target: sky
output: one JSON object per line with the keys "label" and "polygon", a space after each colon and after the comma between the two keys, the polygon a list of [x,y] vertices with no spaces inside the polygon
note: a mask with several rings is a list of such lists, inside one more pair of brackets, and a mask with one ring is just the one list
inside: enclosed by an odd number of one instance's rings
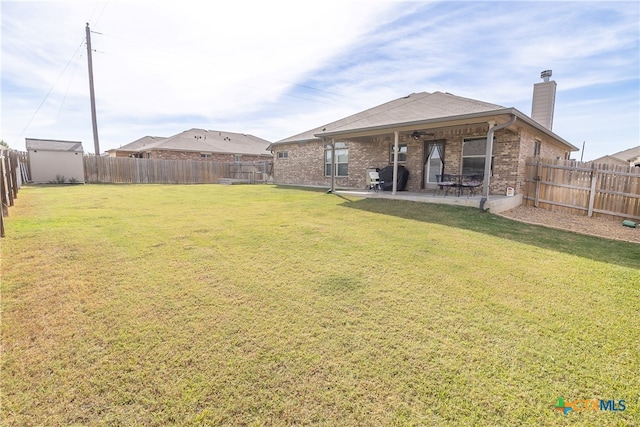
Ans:
{"label": "sky", "polygon": [[552,70],[557,87],[553,132],[582,150],[572,153],[572,158],[586,161],[640,145],[640,2],[636,1],[485,1],[366,1],[344,0],[303,1],[191,1],[142,0],[0,1],[1,26],[0,138],[16,149],[25,150],[25,138],[82,141],[85,152],[94,152],[90,102],[86,25],[90,25],[98,133],[101,152],[127,144],[145,136],[168,137],[192,128],[247,133],[274,142],[412,93],[441,91],[517,109],[530,116],[533,87],[543,70]]}

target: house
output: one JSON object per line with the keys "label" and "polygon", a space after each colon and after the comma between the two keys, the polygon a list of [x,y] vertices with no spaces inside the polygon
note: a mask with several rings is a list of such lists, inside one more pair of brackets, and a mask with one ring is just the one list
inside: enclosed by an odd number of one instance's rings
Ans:
{"label": "house", "polygon": [[83,148],[81,142],[71,141],[50,140],[26,138],[25,143],[28,155],[31,179],[32,183],[84,183],[85,179],[84,173]]}
{"label": "house", "polygon": [[270,142],[252,135],[238,133],[199,129],[194,128],[167,138],[160,137],[146,136],[119,148],[108,150],[109,156],[114,157],[130,157],[158,159],[210,160],[224,162],[257,161],[271,160],[272,156],[267,149]]}
{"label": "house", "polygon": [[606,155],[593,160],[592,159],[592,163],[596,163],[613,165],[618,166],[632,166],[640,167],[640,146],[639,146],[618,152],[610,155]]}
{"label": "house", "polygon": [[167,138],[165,137],[145,136],[118,149],[106,150],[110,157],[148,157],[143,154],[159,144]]}
{"label": "house", "polygon": [[[278,184],[353,189],[367,189],[369,170],[393,166],[395,179],[399,168],[410,173],[404,190],[419,192],[436,188],[439,174],[465,175],[478,174],[484,178],[483,194],[506,194],[507,190],[520,195],[524,184],[526,157],[536,156],[551,158],[569,158],[570,153],[579,149],[551,131],[556,83],[549,80],[551,72],[546,70],[541,76],[545,81],[534,85],[532,118],[515,109],[441,92],[424,92],[412,94],[281,140],[269,146],[274,155],[274,182]],[[491,160],[486,169],[487,151]],[[489,170],[489,179],[485,178],[485,170]]]}

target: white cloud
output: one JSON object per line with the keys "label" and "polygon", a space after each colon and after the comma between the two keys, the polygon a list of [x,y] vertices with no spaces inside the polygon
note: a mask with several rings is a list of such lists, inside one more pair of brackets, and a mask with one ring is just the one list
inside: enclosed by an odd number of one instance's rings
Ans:
{"label": "white cloud", "polygon": [[[168,136],[194,126],[251,133],[270,140],[281,139],[413,92],[439,90],[519,109],[528,115],[533,86],[543,69],[553,69],[558,90],[554,130],[576,146],[606,128],[621,149],[639,143],[638,119],[612,131],[606,123],[638,114],[638,76],[640,69],[638,24],[640,6],[635,2],[358,2],[354,1],[302,2],[133,2],[113,1],[103,2],[2,3],[2,138],[15,145],[28,136],[92,141],[89,110],[84,23],[91,22],[99,125],[103,150],[121,145],[146,135]],[[49,89],[51,94],[23,135],[19,135]],[[611,151],[611,143],[596,143],[593,158]]]}
{"label": "white cloud", "polygon": [[[255,109],[257,105],[274,100],[303,75],[321,67],[339,52],[345,50],[385,13],[390,5],[382,3],[367,4],[366,8],[353,2],[177,2],[160,2],[60,3],[56,2],[13,4],[3,10],[3,75],[15,88],[25,88],[43,96],[53,87],[51,98],[66,96],[69,102],[81,103],[88,89],[85,51],[75,51],[84,34],[84,22],[94,17],[92,40],[94,73],[98,111],[104,124],[111,124],[103,117],[132,116],[152,121],[155,116],[215,116],[223,114],[237,114]],[[67,62],[71,62],[67,69],[84,68],[69,90],[56,83]],[[40,116],[51,113],[43,107],[35,128],[47,128]],[[28,106],[35,110],[38,104],[31,102]],[[31,30],[34,26],[40,29],[34,35]],[[11,137],[17,137],[14,128]]]}

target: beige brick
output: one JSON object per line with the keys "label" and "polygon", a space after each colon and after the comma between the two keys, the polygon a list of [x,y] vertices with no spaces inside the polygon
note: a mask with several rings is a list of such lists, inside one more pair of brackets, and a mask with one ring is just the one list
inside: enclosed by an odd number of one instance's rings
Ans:
{"label": "beige brick", "polygon": [[[515,131],[505,129],[495,132],[493,164],[493,174],[490,187],[490,194],[505,194],[507,187],[514,187],[518,194],[524,186],[525,159],[533,154],[535,139],[541,139],[541,156],[546,157],[564,157],[565,153],[561,147],[550,142],[549,138],[542,135],[527,134],[521,128]],[[488,125],[470,125],[436,129],[433,136],[416,141],[406,136],[401,136],[399,143],[407,145],[407,161],[398,163],[408,168],[410,174],[406,190],[414,192],[422,191],[423,177],[424,141],[445,140],[445,173],[457,174],[461,173],[462,161],[462,144],[465,138],[485,137],[489,129]],[[274,181],[279,184],[330,187],[332,178],[324,175],[325,144],[321,141],[277,145],[277,152],[288,152],[288,157],[284,159],[274,155]],[[365,189],[367,182],[366,172],[368,168],[383,168],[392,163],[390,156],[390,148],[393,144],[393,136],[377,136],[365,141],[335,141],[347,143],[349,151],[349,169],[347,177],[335,177],[335,187],[341,188]]]}

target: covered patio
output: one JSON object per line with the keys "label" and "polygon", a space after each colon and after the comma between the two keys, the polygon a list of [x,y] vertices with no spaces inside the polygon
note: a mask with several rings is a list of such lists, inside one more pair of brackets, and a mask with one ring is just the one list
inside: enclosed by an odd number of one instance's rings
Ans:
{"label": "covered patio", "polygon": [[[576,148],[539,123],[517,110],[440,92],[429,93],[423,92],[409,95],[277,142],[270,147],[274,155],[274,183],[310,186],[329,186],[333,192],[342,188],[357,193],[369,184],[371,171],[384,172],[383,181],[394,196],[420,201],[438,201],[442,203],[481,207],[485,209],[501,209],[499,200],[510,191],[516,195],[521,194],[524,182],[525,158],[532,156],[545,156],[551,158],[565,158]],[[445,182],[453,188],[472,186],[483,196],[473,195],[469,198],[441,197],[428,192],[433,189],[443,186]],[[385,194],[366,197],[390,197]]]}
{"label": "covered patio", "polygon": [[[347,195],[368,198],[380,198],[396,200],[404,200],[425,203],[430,203],[454,205],[479,208],[482,200],[482,195],[468,196],[464,195],[458,196],[450,194],[446,196],[442,192],[432,191],[413,192],[403,191],[394,193],[387,191],[362,190],[344,189],[338,189],[333,192],[340,195]],[[513,196],[492,195],[484,202],[484,209],[492,213],[498,213],[518,207],[522,202],[522,194],[518,194]]]}

